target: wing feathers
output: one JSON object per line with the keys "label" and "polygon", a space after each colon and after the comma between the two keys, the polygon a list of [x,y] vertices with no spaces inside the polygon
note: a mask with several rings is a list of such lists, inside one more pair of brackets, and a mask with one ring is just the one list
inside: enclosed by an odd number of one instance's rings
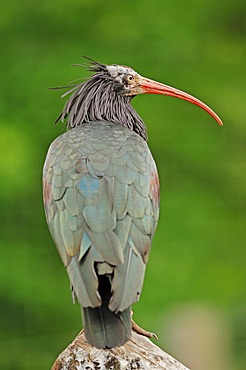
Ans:
{"label": "wing feathers", "polygon": [[44,169],[44,184],[46,184],[46,197],[45,202],[46,214],[50,229],[58,250],[65,265],[76,295],[81,305],[85,307],[97,307],[101,305],[101,299],[98,290],[98,273],[102,276],[111,275],[111,295],[109,303],[110,310],[117,312],[123,311],[138,300],[142,287],[146,264],[150,249],[151,242],[157,222],[159,201],[158,195],[159,189],[157,170],[146,143],[136,133],[115,124],[101,122],[84,124],[65,133],[55,140],[49,150]]}
{"label": "wing feathers", "polygon": [[139,299],[142,288],[144,274],[146,266],[143,261],[140,255],[136,255],[133,250],[131,246],[128,244],[125,249],[125,253],[124,254],[125,260],[124,264],[116,266],[112,283],[112,296],[109,305],[110,310],[117,312],[123,311],[134,303]]}
{"label": "wing feathers", "polygon": [[71,262],[67,267],[67,271],[71,282],[78,300],[80,304],[84,307],[95,307],[100,306],[101,300],[98,291],[98,280],[95,271],[93,267],[94,262],[93,257],[90,252],[92,250],[90,249],[83,261],[79,262],[76,256],[72,258]]}
{"label": "wing feathers", "polygon": [[106,261],[110,264],[115,265],[122,263],[123,263],[124,260],[122,248],[120,241],[115,232],[110,230],[103,233],[97,233],[90,231],[92,230],[87,229],[87,232],[93,244],[105,260]]}

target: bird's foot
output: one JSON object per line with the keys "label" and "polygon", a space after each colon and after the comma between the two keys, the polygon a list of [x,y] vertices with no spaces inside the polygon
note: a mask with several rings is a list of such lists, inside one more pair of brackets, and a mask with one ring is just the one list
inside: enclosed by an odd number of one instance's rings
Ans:
{"label": "bird's foot", "polygon": [[139,334],[144,336],[148,338],[154,338],[158,340],[158,338],[156,334],[145,330],[145,329],[142,328],[138,325],[132,320],[131,319],[132,325],[132,330]]}

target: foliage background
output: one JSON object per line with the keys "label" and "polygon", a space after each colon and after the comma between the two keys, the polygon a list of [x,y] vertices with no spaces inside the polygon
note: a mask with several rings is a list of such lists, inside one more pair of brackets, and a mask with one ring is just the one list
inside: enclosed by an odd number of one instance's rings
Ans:
{"label": "foliage background", "polygon": [[[66,129],[60,124],[54,127],[53,123],[64,103],[57,92],[48,91],[46,87],[61,85],[88,73],[69,64],[83,62],[82,56],[87,55],[102,62],[130,65],[143,75],[177,87],[198,96],[218,112],[225,124],[221,129],[210,116],[193,105],[175,99],[159,96],[142,96],[135,99],[133,104],[148,125],[149,143],[159,168],[162,189],[160,222],[154,242],[142,296],[134,311],[135,320],[161,335],[166,315],[174,307],[180,307],[189,301],[214,307],[225,317],[230,336],[230,355],[234,363],[229,369],[240,370],[245,369],[246,302],[245,243],[246,179],[245,162],[246,148],[245,108],[246,62],[245,23],[246,3],[242,0],[170,1],[152,0],[119,1],[73,0],[58,1],[16,0],[1,3],[0,28],[1,57],[0,122],[1,173],[0,192],[0,252],[0,369],[11,370],[48,369],[57,355],[78,332],[81,325],[79,308],[71,304],[68,280],[46,226],[43,210],[41,187],[41,172],[48,146],[54,138]],[[158,344],[168,349],[168,337]]]}

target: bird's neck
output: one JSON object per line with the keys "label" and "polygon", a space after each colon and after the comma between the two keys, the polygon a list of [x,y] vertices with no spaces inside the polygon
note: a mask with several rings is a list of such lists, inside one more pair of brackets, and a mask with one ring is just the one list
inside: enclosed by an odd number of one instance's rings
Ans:
{"label": "bird's neck", "polygon": [[100,79],[93,79],[93,77],[83,84],[79,84],[76,88],[72,89],[73,93],[67,102],[61,114],[58,119],[62,118],[62,122],[67,116],[67,127],[72,128],[87,122],[98,121],[107,121],[119,124],[132,130],[142,137],[145,140],[147,140],[147,132],[145,124],[138,114],[130,104],[132,98],[122,95],[114,89],[111,81]]}

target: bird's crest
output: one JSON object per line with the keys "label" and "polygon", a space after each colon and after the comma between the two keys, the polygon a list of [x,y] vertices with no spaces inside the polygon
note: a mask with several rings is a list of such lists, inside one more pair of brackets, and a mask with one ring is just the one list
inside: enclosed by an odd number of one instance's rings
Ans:
{"label": "bird's crest", "polygon": [[[86,122],[99,121],[107,121],[117,123],[129,128],[137,133],[146,141],[147,137],[146,128],[142,120],[130,104],[132,97],[120,93],[119,88],[119,83],[116,79],[119,73],[124,73],[127,68],[119,65],[107,65],[96,61],[86,56],[83,57],[90,62],[82,64],[73,64],[73,66],[86,67],[92,74],[90,78],[79,78],[69,82],[66,86],[54,87],[50,89],[64,89],[68,90],[61,97],[70,96],[58,118],[56,119],[55,124],[60,120],[63,122],[67,119],[67,126],[69,130]],[[120,88],[124,88],[122,82]]]}
{"label": "bird's crest", "polygon": [[86,67],[89,68],[89,71],[94,73],[94,72],[98,73],[99,72],[107,72],[107,67],[106,65],[99,62],[87,56],[82,56],[89,61],[89,63],[81,64],[72,64],[72,66]]}

